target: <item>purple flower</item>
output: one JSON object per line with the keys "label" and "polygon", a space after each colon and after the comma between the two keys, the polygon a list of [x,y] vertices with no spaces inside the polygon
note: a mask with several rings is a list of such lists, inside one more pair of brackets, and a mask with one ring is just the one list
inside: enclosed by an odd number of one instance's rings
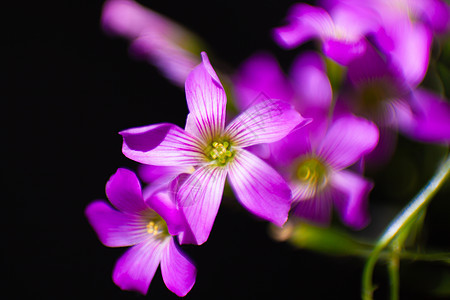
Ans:
{"label": "purple flower", "polygon": [[185,83],[187,103],[190,112],[184,130],[173,124],[163,123],[125,130],[120,133],[123,137],[123,154],[129,158],[144,164],[167,166],[193,166],[196,170],[187,177],[177,189],[178,204],[182,209],[198,244],[204,243],[210,234],[220,203],[227,174],[238,201],[251,212],[280,226],[286,221],[290,205],[290,190],[285,181],[275,170],[244,148],[257,144],[274,142],[284,137],[294,128],[303,122],[303,117],[285,102],[276,100],[263,101],[249,108],[225,127],[225,112],[227,99],[223,88],[204,51],[202,54],[203,62],[190,73]]}
{"label": "purple flower", "polygon": [[[315,132],[310,139],[320,138],[321,133],[326,129],[332,96],[331,85],[326,73],[326,67],[322,58],[318,53],[311,51],[306,51],[296,57],[290,69],[289,76],[284,74],[275,58],[268,53],[258,53],[253,55],[242,64],[233,78],[236,106],[242,109],[256,103],[255,99],[274,98],[283,100],[295,107],[305,118],[309,118],[308,131]],[[251,148],[259,156],[272,162],[279,162],[291,159],[288,155],[271,155],[272,148],[282,147],[286,140],[282,139],[277,142],[261,145]]]}
{"label": "purple flower", "polygon": [[[427,142],[446,143],[450,142],[450,131],[449,127],[450,113],[450,104],[436,95],[419,88],[413,88],[394,62],[385,59],[372,48],[368,48],[364,55],[354,60],[348,67],[348,80],[350,89],[341,93],[337,103],[338,110],[347,109],[357,114],[370,119],[382,128],[389,130],[399,130],[415,140]],[[380,147],[388,147],[393,145],[393,139],[385,136],[380,139],[387,139],[384,144],[380,143]],[[387,130],[381,129],[382,135]]]}
{"label": "purple flower", "polygon": [[276,166],[288,180],[292,189],[293,209],[293,214],[307,220],[322,224],[330,221],[332,203],[336,207],[344,223],[352,228],[359,229],[363,227],[368,223],[367,202],[368,194],[374,185],[358,174],[346,169],[361,160],[361,158],[374,149],[378,141],[378,129],[373,123],[364,119],[348,115],[340,117],[332,122],[325,134],[314,140],[310,140],[311,133],[308,126],[290,134],[284,139],[285,146],[279,148],[277,155],[288,155],[292,159],[288,162]]}
{"label": "purple flower", "polygon": [[163,16],[130,0],[107,0],[104,5],[102,13],[102,25],[105,31],[112,34],[121,36],[131,41],[131,50],[134,55],[146,59],[161,70],[165,76],[175,84],[183,86],[186,78],[190,71],[199,63],[199,59],[192,52],[197,52],[196,45],[199,44],[198,38],[184,28]]}
{"label": "purple flower", "polygon": [[144,200],[138,179],[134,173],[125,169],[118,169],[116,173],[111,177],[106,186],[106,194],[114,208],[104,201],[99,200],[92,203],[86,208],[86,216],[96,232],[101,242],[108,247],[121,247],[132,246],[117,262],[113,272],[113,280],[121,289],[137,291],[145,295],[158,266],[161,265],[161,270],[164,281],[169,290],[180,296],[186,295],[195,283],[196,271],[195,267],[181,251],[177,245],[173,236],[182,233],[185,227],[183,216],[170,197],[168,192],[159,192]]}
{"label": "purple flower", "polygon": [[345,65],[355,57],[359,56],[365,51],[367,44],[365,37],[367,33],[372,32],[378,28],[377,19],[370,10],[366,10],[363,6],[340,5],[329,11],[322,8],[301,3],[292,6],[288,14],[287,21],[287,25],[275,29],[273,33],[276,41],[279,45],[285,48],[293,48],[313,38],[317,38],[321,39],[323,52],[329,57],[339,63]]}

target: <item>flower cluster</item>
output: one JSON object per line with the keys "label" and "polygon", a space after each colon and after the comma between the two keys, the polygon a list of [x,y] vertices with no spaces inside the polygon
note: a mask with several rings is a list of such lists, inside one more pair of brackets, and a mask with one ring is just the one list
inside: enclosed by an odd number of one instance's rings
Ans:
{"label": "flower cluster", "polygon": [[[280,227],[291,217],[322,225],[330,223],[333,205],[344,224],[354,229],[363,229],[369,222],[368,197],[375,183],[363,176],[364,164],[388,159],[394,148],[397,130],[416,141],[450,143],[450,105],[433,92],[419,86],[426,74],[434,35],[447,33],[450,27],[448,6],[439,0],[382,1],[334,0],[322,1],[318,7],[299,3],[289,11],[286,25],[273,30],[274,40],[283,48],[293,48],[313,38],[321,40],[321,53],[313,51],[301,52],[292,64],[289,76],[284,74],[275,57],[268,53],[258,53],[251,57],[232,75],[234,108],[239,112],[227,123],[227,96],[220,79],[205,52],[201,52],[201,62],[182,47],[184,29],[130,0],[107,0],[104,9],[102,23],[109,31],[126,37],[176,84],[184,81],[188,113],[184,129],[168,122],[122,130],[123,143],[122,152],[128,158],[142,164],[140,177],[150,185],[142,190],[137,176],[129,170],[119,169],[107,183],[106,193],[114,209],[102,200],[88,205],[86,215],[104,245],[111,247],[133,246],[118,260],[112,279],[121,289],[136,290],[145,294],[159,264],[165,284],[173,292],[180,296],[186,295],[195,283],[195,266],[182,252],[179,244],[202,244],[207,241],[220,206],[225,184],[229,183],[238,201],[251,213]],[[331,75],[331,66],[338,72]]]}

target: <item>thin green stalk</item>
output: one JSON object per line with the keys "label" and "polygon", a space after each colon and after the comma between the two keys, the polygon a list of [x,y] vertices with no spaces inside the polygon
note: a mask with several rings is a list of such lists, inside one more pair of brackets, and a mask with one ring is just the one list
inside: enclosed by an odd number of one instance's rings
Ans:
{"label": "thin green stalk", "polygon": [[393,300],[398,300],[399,298],[399,269],[400,261],[399,256],[400,246],[397,239],[396,239],[392,248],[392,250],[388,264],[388,270],[390,282],[390,299]]}
{"label": "thin green stalk", "polygon": [[398,214],[378,240],[373,249],[372,252],[367,261],[363,271],[362,282],[362,299],[367,300],[372,300],[374,288],[372,284],[372,276],[375,265],[382,250],[388,245],[401,229],[414,219],[420,210],[424,208],[429,202],[445,181],[450,172],[450,157],[447,157],[446,161],[443,163],[434,176],[428,183],[404,209]]}

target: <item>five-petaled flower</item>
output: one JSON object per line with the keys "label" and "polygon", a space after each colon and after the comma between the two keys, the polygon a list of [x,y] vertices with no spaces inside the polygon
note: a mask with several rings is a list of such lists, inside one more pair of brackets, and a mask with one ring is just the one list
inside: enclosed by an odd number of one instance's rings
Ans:
{"label": "five-petaled flower", "polygon": [[[318,132],[321,127],[305,127],[287,136],[277,148],[272,148],[273,156],[285,155],[291,159],[283,161],[274,159],[276,166],[289,182],[292,190],[292,198],[293,214],[319,224],[326,224],[330,220],[332,203],[336,207],[344,223],[355,229],[360,229],[368,223],[367,205],[368,195],[373,186],[371,182],[365,179],[361,175],[346,169],[348,167],[356,163],[364,156],[372,151],[377,144],[379,136],[377,127],[370,121],[350,115],[342,115],[333,121],[325,133]],[[286,147],[286,145],[295,145],[295,147]]]}
{"label": "five-petaled flower", "polygon": [[225,128],[226,95],[221,83],[206,55],[203,51],[202,62],[188,76],[185,86],[189,113],[184,130],[173,124],[163,123],[125,130],[120,133],[123,137],[123,154],[129,158],[144,164],[166,166],[193,166],[195,170],[177,187],[177,200],[196,239],[195,243],[200,244],[204,243],[210,234],[220,203],[227,174],[238,201],[251,212],[280,226],[287,220],[290,204],[291,192],[285,180],[270,166],[244,148],[257,144],[274,142],[284,137],[295,128],[305,124],[304,118],[288,104],[284,101],[268,100],[255,104],[234,119],[229,125]]}
{"label": "five-petaled flower", "polygon": [[134,173],[125,169],[118,169],[116,173],[111,177],[106,186],[106,193],[110,202],[117,210],[113,208],[104,201],[99,200],[92,203],[86,208],[86,216],[103,244],[110,247],[119,247],[132,246],[118,261],[113,272],[113,280],[121,288],[125,290],[135,290],[145,295],[159,264],[161,266],[162,276],[167,288],[179,296],[185,296],[195,283],[196,269],[187,257],[182,253],[177,245],[173,236],[184,233],[185,228],[184,217],[171,198],[168,190],[156,192],[144,200],[139,181]]}

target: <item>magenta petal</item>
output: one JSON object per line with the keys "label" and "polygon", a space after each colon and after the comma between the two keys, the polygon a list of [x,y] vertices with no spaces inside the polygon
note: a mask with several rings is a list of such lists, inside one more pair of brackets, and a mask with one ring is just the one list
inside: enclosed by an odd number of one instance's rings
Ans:
{"label": "magenta petal", "polygon": [[318,53],[311,51],[303,53],[296,58],[291,67],[291,76],[294,82],[294,86],[296,90],[297,99],[296,108],[305,108],[300,110],[305,116],[310,117],[307,112],[310,107],[319,108],[328,111],[331,103],[332,95],[331,85],[326,73],[326,67],[324,61]]}
{"label": "magenta petal", "polygon": [[322,142],[316,150],[316,152],[324,161],[337,170],[347,167],[358,161],[360,158],[374,149],[378,142],[379,134],[377,127],[371,122],[362,118],[351,116],[343,117],[333,122]]}
{"label": "magenta petal", "polygon": [[329,194],[326,190],[324,191],[318,192],[314,190],[305,185],[296,184],[292,188],[293,198],[292,209],[292,213],[296,216],[301,218],[312,222],[319,225],[325,225],[329,224],[331,217],[331,213],[332,203],[331,198]]}
{"label": "magenta petal", "polygon": [[167,225],[169,233],[174,236],[181,232],[184,228],[184,217],[178,209],[176,204],[173,198],[172,192],[166,188],[166,190],[157,192],[152,195],[146,199],[146,204],[152,209],[160,216],[163,218]]}
{"label": "magenta petal", "polygon": [[102,11],[101,23],[105,30],[111,33],[121,35],[131,39],[135,38],[140,35],[143,30],[148,27],[154,26],[157,24],[160,17],[133,1],[125,0],[107,0],[104,5]]}
{"label": "magenta petal", "polygon": [[373,186],[373,184],[360,176],[349,171],[344,170],[334,173],[333,173],[329,183],[334,187],[333,195],[333,199],[337,209],[339,212],[342,219],[345,224],[355,229],[360,229],[367,225],[369,218],[367,209],[368,195]]}
{"label": "magenta petal", "polygon": [[245,150],[240,150],[236,155],[234,161],[230,163],[229,172],[229,178],[231,186],[241,204],[252,213],[262,218],[270,221],[279,226],[283,225],[287,219],[291,201],[290,202],[291,192],[285,180],[270,166],[256,156]]}
{"label": "magenta petal", "polygon": [[237,106],[242,110],[246,109],[260,101],[270,99],[279,99],[288,102],[293,98],[294,93],[290,83],[283,72],[275,57],[268,53],[262,52],[253,55],[249,58],[240,66],[239,70],[233,79],[236,95]]}
{"label": "magenta petal", "polygon": [[221,200],[226,177],[226,169],[207,165],[199,168],[187,178],[178,191],[177,198],[180,206],[185,215],[188,224],[196,240],[196,244],[203,244],[208,238],[211,230],[220,205]]}
{"label": "magenta petal", "polygon": [[243,112],[228,125],[226,131],[225,135],[230,137],[231,141],[241,147],[246,147],[257,144],[264,143],[269,143],[277,141],[281,139],[291,132],[295,127],[307,124],[307,121],[289,104],[283,101],[277,100],[267,100],[258,103]]}
{"label": "magenta petal", "polygon": [[413,112],[410,107],[401,102],[394,102],[396,114],[398,118],[399,128],[402,133],[410,137],[419,141],[430,142],[446,143],[450,142],[450,103],[441,98],[437,95],[423,89],[417,89],[414,93],[415,102],[416,106]]}
{"label": "magenta petal", "polygon": [[162,123],[141,127],[128,129],[120,132],[123,138],[123,144],[122,151],[125,156],[131,159],[144,164],[165,166],[184,165],[195,165],[201,160],[203,151],[199,145],[198,141],[187,132],[175,125],[166,123]]}
{"label": "magenta petal", "polygon": [[119,211],[133,214],[137,214],[148,209],[144,202],[142,194],[141,187],[140,183],[137,177],[133,172],[123,168],[119,168],[114,175],[112,175],[106,185],[106,193],[109,200]]}
{"label": "magenta petal", "polygon": [[85,213],[89,222],[94,229],[102,243],[109,247],[121,247],[134,245],[143,241],[148,235],[146,228],[146,222],[139,215],[125,214],[114,209],[104,201],[95,201],[87,206]]}
{"label": "magenta petal", "polygon": [[220,134],[223,130],[225,126],[226,95],[218,77],[211,65],[206,54],[202,51],[202,63],[196,67],[191,72],[186,80],[185,86],[187,102],[188,107],[197,128],[196,132],[191,134],[199,133],[202,140],[208,140]]}
{"label": "magenta petal", "polygon": [[191,289],[195,283],[196,275],[196,268],[187,257],[179,248],[175,243],[174,239],[172,239],[162,255],[161,266],[162,277],[168,289],[175,293],[177,295],[181,297],[185,296]]}
{"label": "magenta petal", "polygon": [[411,86],[416,86],[422,81],[426,73],[428,67],[430,52],[432,37],[430,30],[425,26],[421,24],[405,22],[399,22],[390,26],[390,32],[388,33],[394,42],[394,49],[388,53],[393,60],[393,61],[403,72],[405,78]]}
{"label": "magenta petal", "polygon": [[297,4],[292,6],[292,7],[288,13],[288,25],[275,29],[273,33],[275,41],[281,46],[287,48],[292,48],[297,46],[314,37],[318,36],[322,37],[334,35],[334,24],[329,14],[324,9],[304,4]]}
{"label": "magenta petal", "polygon": [[141,243],[130,248],[116,263],[113,273],[113,280],[121,289],[126,290],[137,291],[144,295],[147,293],[150,283],[153,278],[169,240],[149,239]]}
{"label": "magenta petal", "polygon": [[349,41],[334,39],[328,39],[324,41],[322,46],[325,54],[329,57],[334,60],[338,63],[342,65],[347,65],[355,58],[362,55],[365,51],[367,47],[367,43],[363,37],[359,40],[355,41]]}

